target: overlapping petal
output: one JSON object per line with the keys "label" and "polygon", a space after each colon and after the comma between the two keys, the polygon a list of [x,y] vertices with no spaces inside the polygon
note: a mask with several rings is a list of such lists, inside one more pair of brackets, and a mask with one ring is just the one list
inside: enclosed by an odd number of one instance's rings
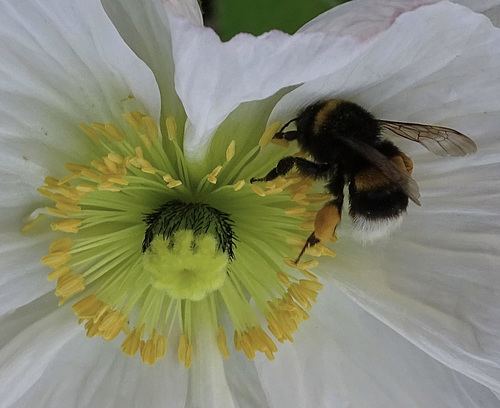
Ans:
{"label": "overlapping petal", "polygon": [[[363,248],[349,239],[350,227],[347,214],[339,231],[340,241],[336,248],[338,256],[330,266],[322,266],[324,277],[336,280],[349,295],[405,337],[446,365],[497,391],[500,383],[499,347],[500,329],[499,311],[500,277],[498,272],[500,241],[498,234],[500,214],[500,188],[497,175],[500,171],[500,103],[496,95],[500,94],[500,34],[485,17],[473,14],[464,8],[443,2],[401,15],[390,28],[373,40],[373,47],[336,75],[327,80],[308,83],[287,94],[277,106],[270,119],[291,118],[298,109],[314,100],[336,96],[355,101],[372,111],[380,118],[452,126],[471,136],[478,143],[478,154],[453,160],[437,158],[418,145],[402,142],[403,149],[411,155],[415,163],[414,177],[419,183],[422,196],[422,207],[411,206],[401,229],[390,240]],[[406,27],[415,27],[410,33]]]}
{"label": "overlapping petal", "polygon": [[262,384],[273,407],[350,407],[354,408],[409,407],[492,408],[499,405],[495,395],[485,387],[441,364],[423,352],[358,306],[331,283],[327,283],[324,289],[327,296],[320,297],[312,313],[311,319],[297,335],[294,344],[286,344],[277,356],[277,360],[271,363],[261,358],[256,363]]}
{"label": "overlapping petal", "polygon": [[[29,215],[44,203],[36,191],[47,175],[58,176],[63,175],[65,163],[81,160],[94,150],[93,141],[78,128],[78,123],[108,122],[121,117],[121,113],[138,108],[159,118],[160,100],[157,85],[149,68],[127,47],[106,15],[99,1],[22,1],[3,1],[0,16],[0,73],[2,77],[0,84],[0,136],[2,140],[0,194],[2,232],[9,233],[9,242],[18,248],[25,246],[26,251],[13,251],[0,259],[1,271],[11,270],[13,264],[23,265],[26,261],[26,252],[32,243],[18,232]],[[32,274],[33,282],[39,282],[42,269],[30,267],[24,270],[23,277]],[[14,288],[3,285],[0,290],[3,300],[14,297],[8,293]],[[10,307],[17,307],[37,294],[30,290],[30,298],[19,297]],[[38,296],[46,292],[47,284],[39,284]],[[33,263],[39,262],[39,258],[33,257]],[[5,301],[2,306],[10,308]]]}

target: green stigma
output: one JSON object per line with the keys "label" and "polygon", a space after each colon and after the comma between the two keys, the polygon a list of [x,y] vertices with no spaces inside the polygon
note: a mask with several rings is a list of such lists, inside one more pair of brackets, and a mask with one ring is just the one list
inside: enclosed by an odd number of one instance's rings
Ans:
{"label": "green stigma", "polygon": [[165,240],[159,236],[155,237],[143,256],[143,263],[145,271],[150,275],[153,286],[158,289],[165,290],[168,295],[176,299],[188,299],[194,301],[202,300],[207,294],[222,287],[227,275],[226,271],[229,257],[217,248],[217,240],[210,234],[193,235],[193,230],[179,230],[172,237]]}

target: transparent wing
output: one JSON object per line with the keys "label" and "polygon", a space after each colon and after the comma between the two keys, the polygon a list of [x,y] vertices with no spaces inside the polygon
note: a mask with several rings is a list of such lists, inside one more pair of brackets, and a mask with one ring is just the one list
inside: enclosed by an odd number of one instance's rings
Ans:
{"label": "transparent wing", "polygon": [[412,201],[419,205],[420,205],[420,196],[418,184],[416,182],[409,174],[404,172],[394,165],[385,155],[381,153],[375,148],[363,142],[349,138],[337,137],[338,140],[349,146],[361,155],[376,167],[390,180],[398,185]]}
{"label": "transparent wing", "polygon": [[419,143],[438,156],[462,156],[467,154],[476,152],[477,146],[473,140],[461,133],[453,129],[439,126],[379,120],[382,131],[387,131],[393,134]]}

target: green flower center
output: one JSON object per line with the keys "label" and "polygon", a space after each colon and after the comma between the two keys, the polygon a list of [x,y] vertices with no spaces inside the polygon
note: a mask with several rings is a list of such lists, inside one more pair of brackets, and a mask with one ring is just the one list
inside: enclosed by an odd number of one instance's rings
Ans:
{"label": "green flower center", "polygon": [[[249,359],[259,350],[272,360],[277,348],[272,336],[280,342],[290,341],[300,322],[308,318],[307,312],[322,286],[310,270],[318,261],[292,262],[313,227],[316,211],[330,196],[311,192],[312,182],[292,173],[261,186],[247,184],[245,180],[269,170],[271,161],[264,170],[256,159],[263,147],[279,129],[279,124],[272,125],[252,148],[238,152],[234,140],[224,149],[210,149],[210,162],[219,161],[218,165],[186,162],[173,118],[166,119],[164,138],[153,119],[138,112],[123,115],[127,123],[79,125],[81,129],[95,141],[95,151],[100,153],[81,164],[66,164],[68,175],[62,178],[47,177],[38,191],[56,204],[36,212],[37,216],[24,226],[23,231],[33,230],[42,213],[52,218],[50,226],[57,236],[41,262],[52,269],[47,279],[58,281],[55,292],[62,304],[71,297],[76,299],[73,310],[85,327],[89,337],[99,336],[108,341],[120,340],[123,353],[132,356],[139,352],[143,361],[151,365],[164,357],[168,343],[177,347],[178,358],[187,368],[192,364],[194,346],[198,337],[208,333],[200,330],[200,324],[208,325],[224,356],[229,357],[231,347],[226,343],[226,330],[234,330],[234,349],[243,351]],[[335,255],[326,245],[320,244],[305,252],[309,255]],[[261,326],[262,317],[267,321],[267,329]],[[276,146],[276,157],[281,156]]]}

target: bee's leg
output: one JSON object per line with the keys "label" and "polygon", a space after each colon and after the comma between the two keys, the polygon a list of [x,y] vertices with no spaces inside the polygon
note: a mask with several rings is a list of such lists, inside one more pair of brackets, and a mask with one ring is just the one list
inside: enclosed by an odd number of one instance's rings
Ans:
{"label": "bee's leg", "polygon": [[345,183],[343,173],[337,169],[326,187],[333,196],[334,198],[323,206],[323,207],[316,215],[314,223],[314,230],[307,239],[298,257],[295,259],[296,265],[308,247],[311,247],[321,242],[328,241],[333,235],[340,220],[344,197],[344,193],[343,192]]}
{"label": "bee's leg", "polygon": [[329,241],[333,235],[337,226],[340,221],[340,208],[331,201],[324,205],[322,209],[317,212],[314,224],[314,230],[307,239],[300,253],[295,261],[296,265],[308,247],[311,247],[321,242]]}
{"label": "bee's leg", "polygon": [[325,164],[321,164],[315,163],[299,157],[288,156],[280,160],[274,169],[273,169],[265,176],[261,178],[251,178],[250,183],[265,181],[265,182],[273,180],[280,176],[284,176],[296,165],[299,170],[304,174],[309,175],[318,175],[325,172],[329,167]]}

